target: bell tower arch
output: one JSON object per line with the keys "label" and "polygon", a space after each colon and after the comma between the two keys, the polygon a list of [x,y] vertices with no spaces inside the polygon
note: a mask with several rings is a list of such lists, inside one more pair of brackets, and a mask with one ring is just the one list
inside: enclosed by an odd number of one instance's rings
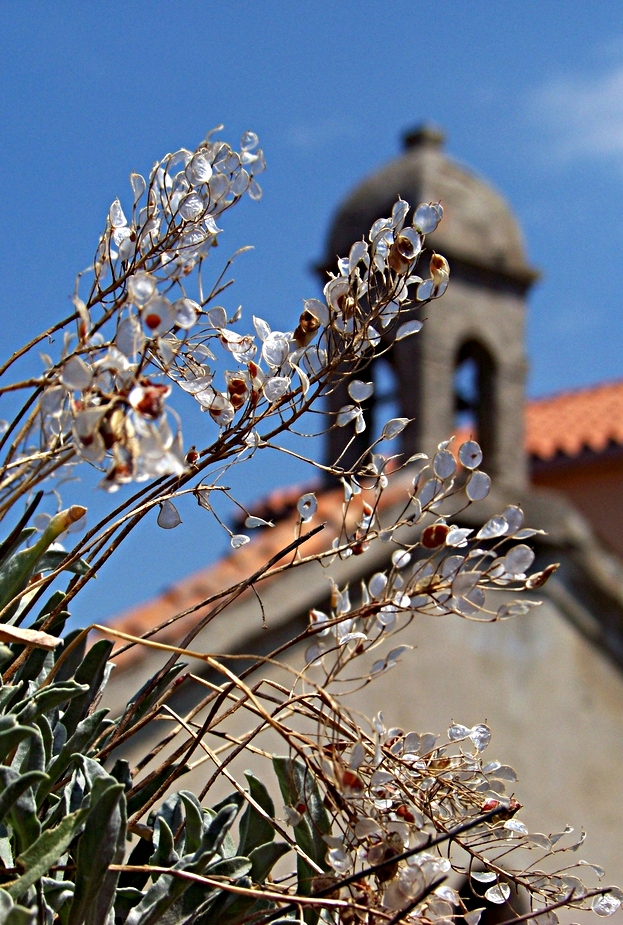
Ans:
{"label": "bell tower arch", "polygon": [[[426,322],[419,333],[389,346],[385,361],[390,363],[397,389],[393,401],[398,414],[414,420],[403,433],[403,453],[433,452],[438,444],[468,424],[484,449],[483,468],[495,479],[499,488],[519,497],[526,489],[527,479],[523,432],[526,367],[524,332],[527,294],[539,274],[528,265],[521,230],[507,203],[487,182],[443,153],[444,135],[437,129],[424,125],[404,135],[404,154],[361,182],[339,207],[330,226],[325,257],[319,270],[324,285],[327,270],[334,266],[337,256],[346,256],[352,244],[364,237],[375,220],[389,215],[399,195],[413,207],[422,202],[441,201],[445,217],[435,232],[427,237],[426,244],[446,257],[450,264],[450,285],[443,297],[414,311]],[[331,429],[326,451],[330,462],[339,456],[351,435],[348,428]],[[343,457],[344,464],[353,464],[368,443],[367,431],[356,440]],[[346,382],[329,395],[329,410],[336,411],[349,402]],[[367,415],[383,412],[384,396],[376,392]],[[373,364],[363,376],[375,380]]]}

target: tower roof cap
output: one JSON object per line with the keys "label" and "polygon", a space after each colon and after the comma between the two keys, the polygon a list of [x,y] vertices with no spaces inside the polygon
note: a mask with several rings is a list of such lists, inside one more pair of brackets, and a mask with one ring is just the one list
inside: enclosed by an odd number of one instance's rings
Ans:
{"label": "tower roof cap", "polygon": [[442,130],[430,124],[424,124],[403,133],[404,152],[359,183],[338,208],[330,227],[324,266],[331,268],[338,256],[346,256],[352,244],[366,236],[375,220],[391,215],[393,203],[400,197],[414,207],[423,202],[441,202],[444,209],[444,218],[437,230],[427,240],[433,248],[449,258],[529,283],[539,275],[527,263],[523,235],[511,208],[499,192],[469,168],[448,157],[443,150],[445,136]]}

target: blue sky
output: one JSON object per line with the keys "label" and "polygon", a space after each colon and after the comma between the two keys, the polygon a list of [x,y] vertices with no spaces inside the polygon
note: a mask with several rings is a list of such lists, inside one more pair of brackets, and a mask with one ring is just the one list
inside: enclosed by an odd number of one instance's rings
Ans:
{"label": "blue sky", "polygon": [[[619,2],[477,0],[391,0],[383,4],[369,0],[268,0],[82,3],[0,2],[2,18],[0,118],[3,131],[0,260],[0,307],[6,351],[68,309],[75,273],[89,264],[111,200],[129,196],[128,173],[148,170],[155,159],[181,146],[193,147],[212,126],[222,122],[232,143],[249,127],[258,133],[268,162],[262,203],[245,202],[226,222],[222,253],[251,242],[256,249],[238,262],[233,300],[278,328],[291,327],[302,297],[318,295],[309,265],[321,255],[327,225],[338,201],[365,175],[399,153],[401,132],[427,119],[444,127],[449,153],[477,170],[506,195],[524,228],[530,259],[544,274],[531,299],[528,332],[531,396],[622,377],[623,203],[623,11]],[[99,619],[157,591],[186,572],[206,564],[224,545],[223,538],[189,511],[184,526],[168,535],[144,532],[130,548],[135,568],[120,582],[110,570],[111,593],[91,593],[90,615]],[[293,465],[271,463],[244,480],[246,498],[263,494],[268,483],[305,477]],[[96,510],[101,503],[88,486],[86,504]],[[200,529],[206,542],[198,543],[188,534]],[[170,569],[163,582],[162,556]]]}

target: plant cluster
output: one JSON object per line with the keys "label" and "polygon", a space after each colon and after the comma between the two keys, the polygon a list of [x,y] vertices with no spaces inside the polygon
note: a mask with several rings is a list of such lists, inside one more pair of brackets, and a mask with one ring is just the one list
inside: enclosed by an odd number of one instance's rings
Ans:
{"label": "plant cluster", "polygon": [[[487,496],[490,486],[475,440],[404,460],[392,448],[408,420],[392,418],[353,467],[312,463],[342,486],[342,529],[323,551],[306,554],[306,543],[321,530],[313,491],[298,499],[292,540],[251,577],[201,603],[202,614],[174,645],[158,641],[158,626],[139,639],[104,626],[64,632],[70,606],[80,614],[80,592],[141,520],[156,510],[161,529],[180,526],[179,506],[193,499],[215,516],[211,499],[228,469],[271,449],[346,376],[351,403],[322,418],[325,428],[349,428],[353,440],[366,430],[365,404],[374,386],[360,376],[390,341],[418,334],[417,307],[442,295],[450,279],[446,258],[426,249],[425,238],[443,218],[437,202],[411,207],[401,199],[337,265],[320,299],[307,299],[291,331],[277,331],[256,316],[250,329],[218,304],[232,260],[219,273],[211,270],[223,216],[246,194],[258,200],[264,159],[255,134],[247,132],[238,152],[211,133],[195,151],[181,150],[157,163],[147,179],[133,173],[131,210],[113,202],[90,269],[78,277],[72,313],[20,349],[1,368],[0,395],[26,395],[0,440],[0,515],[7,525],[0,549],[0,920],[11,925],[192,925],[283,922],[331,923],[478,922],[485,911],[502,906],[506,919],[531,918],[553,925],[558,907],[591,908],[600,916],[613,913],[623,898],[617,887],[585,886],[570,831],[549,835],[530,833],[518,816],[512,767],[481,757],[491,738],[488,725],[451,725],[446,739],[386,726],[381,713],[366,723],[349,711],[341,692],[363,687],[394,666],[410,647],[389,641],[420,615],[448,615],[490,622],[522,615],[532,604],[515,595],[541,587],[553,569],[529,574],[534,558],[520,508],[511,505],[476,532],[455,523],[459,511]],[[329,608],[311,611],[308,628],[266,656],[249,656],[237,672],[226,652],[196,652],[192,642],[248,589],[261,596],[263,582],[312,561],[329,570],[333,559],[364,555],[375,544],[386,543],[388,567],[354,589],[333,583]],[[163,652],[163,663],[116,717],[100,704],[111,669],[114,640]],[[67,550],[57,540],[80,525],[86,509],[61,504],[63,482],[81,463],[101,470],[101,487],[122,500]],[[13,369],[45,340],[62,332],[61,352],[38,375],[12,379]],[[183,436],[174,396],[196,403],[210,422],[205,446]],[[132,766],[122,752],[143,728],[167,728]],[[273,524],[246,511],[245,532],[229,530],[234,551],[250,541],[249,531]],[[404,481],[403,503],[385,523],[385,492],[398,477]],[[181,715],[171,697],[181,681],[197,690],[195,707]],[[205,768],[205,784],[198,795],[178,787],[183,774],[197,765]],[[253,767],[242,780],[234,768],[241,757]],[[190,659],[201,662],[204,672],[185,671]],[[37,513],[44,499],[55,505],[54,513]],[[284,684],[271,673],[277,665],[290,681]]]}

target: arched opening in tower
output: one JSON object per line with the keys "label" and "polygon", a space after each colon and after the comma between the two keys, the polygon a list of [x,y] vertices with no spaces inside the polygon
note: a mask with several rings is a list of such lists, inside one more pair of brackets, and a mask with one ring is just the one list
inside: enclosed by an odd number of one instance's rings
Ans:
{"label": "arched opening in tower", "polygon": [[481,342],[475,339],[469,339],[462,344],[456,354],[454,369],[454,430],[464,439],[471,437],[479,442],[487,459],[493,459],[496,437],[496,422],[495,363],[491,354]]}

